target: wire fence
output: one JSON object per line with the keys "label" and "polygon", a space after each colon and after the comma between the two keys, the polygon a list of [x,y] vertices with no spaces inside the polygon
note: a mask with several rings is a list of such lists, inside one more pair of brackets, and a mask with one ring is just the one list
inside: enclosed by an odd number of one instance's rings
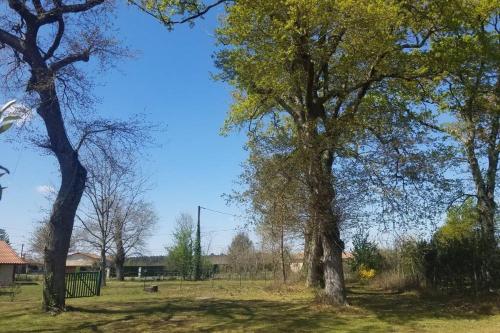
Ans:
{"label": "wire fence", "polygon": [[[240,282],[247,281],[273,281],[282,282],[284,278],[283,273],[280,269],[253,269],[241,271],[234,271],[230,269],[219,269],[211,266],[211,268],[202,270],[201,281],[205,280],[236,281]],[[168,281],[172,280],[181,281],[194,281],[191,272],[182,272],[178,270],[173,270],[169,269],[164,266],[124,266],[122,273],[125,281]],[[16,273],[16,282],[39,282],[43,281],[43,271],[24,273]],[[302,278],[302,272],[287,270],[286,275],[286,280],[297,280]],[[107,280],[112,280],[116,279],[116,273],[114,267],[109,267],[104,274]]]}
{"label": "wire fence", "polygon": [[[278,271],[265,270],[255,271],[246,271],[240,272],[226,271],[222,272],[211,269],[209,270],[202,270],[201,280],[215,279],[216,280],[271,280],[282,279],[282,273]],[[192,280],[191,274],[173,270],[169,270],[162,267],[125,267],[123,275],[125,279],[138,279],[145,278],[161,280]],[[114,269],[111,269],[109,275],[110,279],[116,277]],[[292,275],[289,271],[288,275]]]}

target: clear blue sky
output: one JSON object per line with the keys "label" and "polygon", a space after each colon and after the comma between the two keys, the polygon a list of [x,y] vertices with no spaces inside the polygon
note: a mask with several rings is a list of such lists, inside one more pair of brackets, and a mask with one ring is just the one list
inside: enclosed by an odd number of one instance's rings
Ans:
{"label": "clear blue sky", "polygon": [[[165,254],[164,246],[170,243],[176,215],[182,212],[191,213],[195,218],[197,205],[232,213],[239,214],[236,207],[227,207],[221,195],[231,191],[247,155],[243,148],[245,135],[236,133],[228,137],[220,137],[219,131],[229,107],[231,100],[229,87],[211,80],[210,73],[215,71],[211,57],[215,49],[214,32],[218,13],[213,13],[192,28],[183,25],[170,32],[151,18],[130,7],[123,6],[118,10],[116,25],[125,44],[140,52],[137,58],[118,63],[117,68],[100,76],[95,94],[101,101],[96,107],[101,115],[125,118],[129,115],[144,112],[149,114],[151,121],[167,124],[167,132],[157,137],[163,147],[151,151],[151,156],[145,171],[152,174],[154,188],[147,196],[154,204],[159,215],[159,223],[150,242],[148,254]],[[48,207],[48,203],[36,188],[47,185],[57,186],[59,177],[55,159],[51,156],[42,155],[40,151],[29,147],[28,143],[7,144],[4,140],[1,144],[1,164],[11,169],[12,175],[2,178],[1,184],[8,187],[0,206],[0,228],[6,229],[16,250],[20,251],[21,243],[26,245],[36,222],[43,216],[42,209]],[[242,223],[233,217],[202,211],[203,246],[210,244],[210,252],[218,253],[225,250],[236,231],[219,231],[236,228]],[[0,101],[7,101],[13,97],[0,95]],[[41,122],[37,115],[34,121]]]}

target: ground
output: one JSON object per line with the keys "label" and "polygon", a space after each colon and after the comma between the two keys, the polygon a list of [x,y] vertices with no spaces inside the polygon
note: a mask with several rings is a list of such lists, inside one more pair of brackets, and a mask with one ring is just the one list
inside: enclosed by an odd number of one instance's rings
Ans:
{"label": "ground", "polygon": [[111,282],[102,291],[102,296],[67,300],[69,310],[54,317],[40,312],[41,285],[23,285],[12,303],[9,296],[0,293],[0,332],[191,332],[195,331],[220,332],[448,332],[458,333],[463,332],[487,333],[500,332],[500,302],[499,298],[477,299],[451,298],[420,296],[415,292],[399,293],[387,293],[358,286],[350,286],[349,299],[351,306],[342,309],[319,305],[314,299],[314,292],[303,288],[299,285],[280,287],[264,281],[243,281],[240,288],[240,281],[181,282],[176,281],[158,282],[159,292],[155,294],[144,292],[142,282]]}

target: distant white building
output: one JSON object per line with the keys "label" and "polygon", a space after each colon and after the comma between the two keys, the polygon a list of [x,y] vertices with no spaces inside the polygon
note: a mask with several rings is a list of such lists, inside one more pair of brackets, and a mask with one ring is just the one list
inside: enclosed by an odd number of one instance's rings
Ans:
{"label": "distant white building", "polygon": [[[304,254],[302,253],[297,253],[292,255],[290,263],[290,270],[295,273],[297,273],[301,271],[303,266],[304,258]],[[342,259],[344,262],[353,258],[353,257],[352,253],[347,252],[343,252],[342,255]]]}
{"label": "distant white building", "polygon": [[88,253],[77,252],[68,255],[66,262],[66,272],[88,271],[99,270],[100,256],[94,254]]}

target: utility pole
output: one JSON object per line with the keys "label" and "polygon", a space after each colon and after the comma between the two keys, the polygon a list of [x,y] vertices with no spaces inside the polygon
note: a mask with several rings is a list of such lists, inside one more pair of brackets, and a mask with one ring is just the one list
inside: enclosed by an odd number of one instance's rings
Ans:
{"label": "utility pole", "polygon": [[198,214],[197,223],[196,236],[194,250],[194,261],[193,274],[194,280],[198,281],[199,280],[201,279],[201,241],[200,220],[201,206],[198,206]]}

